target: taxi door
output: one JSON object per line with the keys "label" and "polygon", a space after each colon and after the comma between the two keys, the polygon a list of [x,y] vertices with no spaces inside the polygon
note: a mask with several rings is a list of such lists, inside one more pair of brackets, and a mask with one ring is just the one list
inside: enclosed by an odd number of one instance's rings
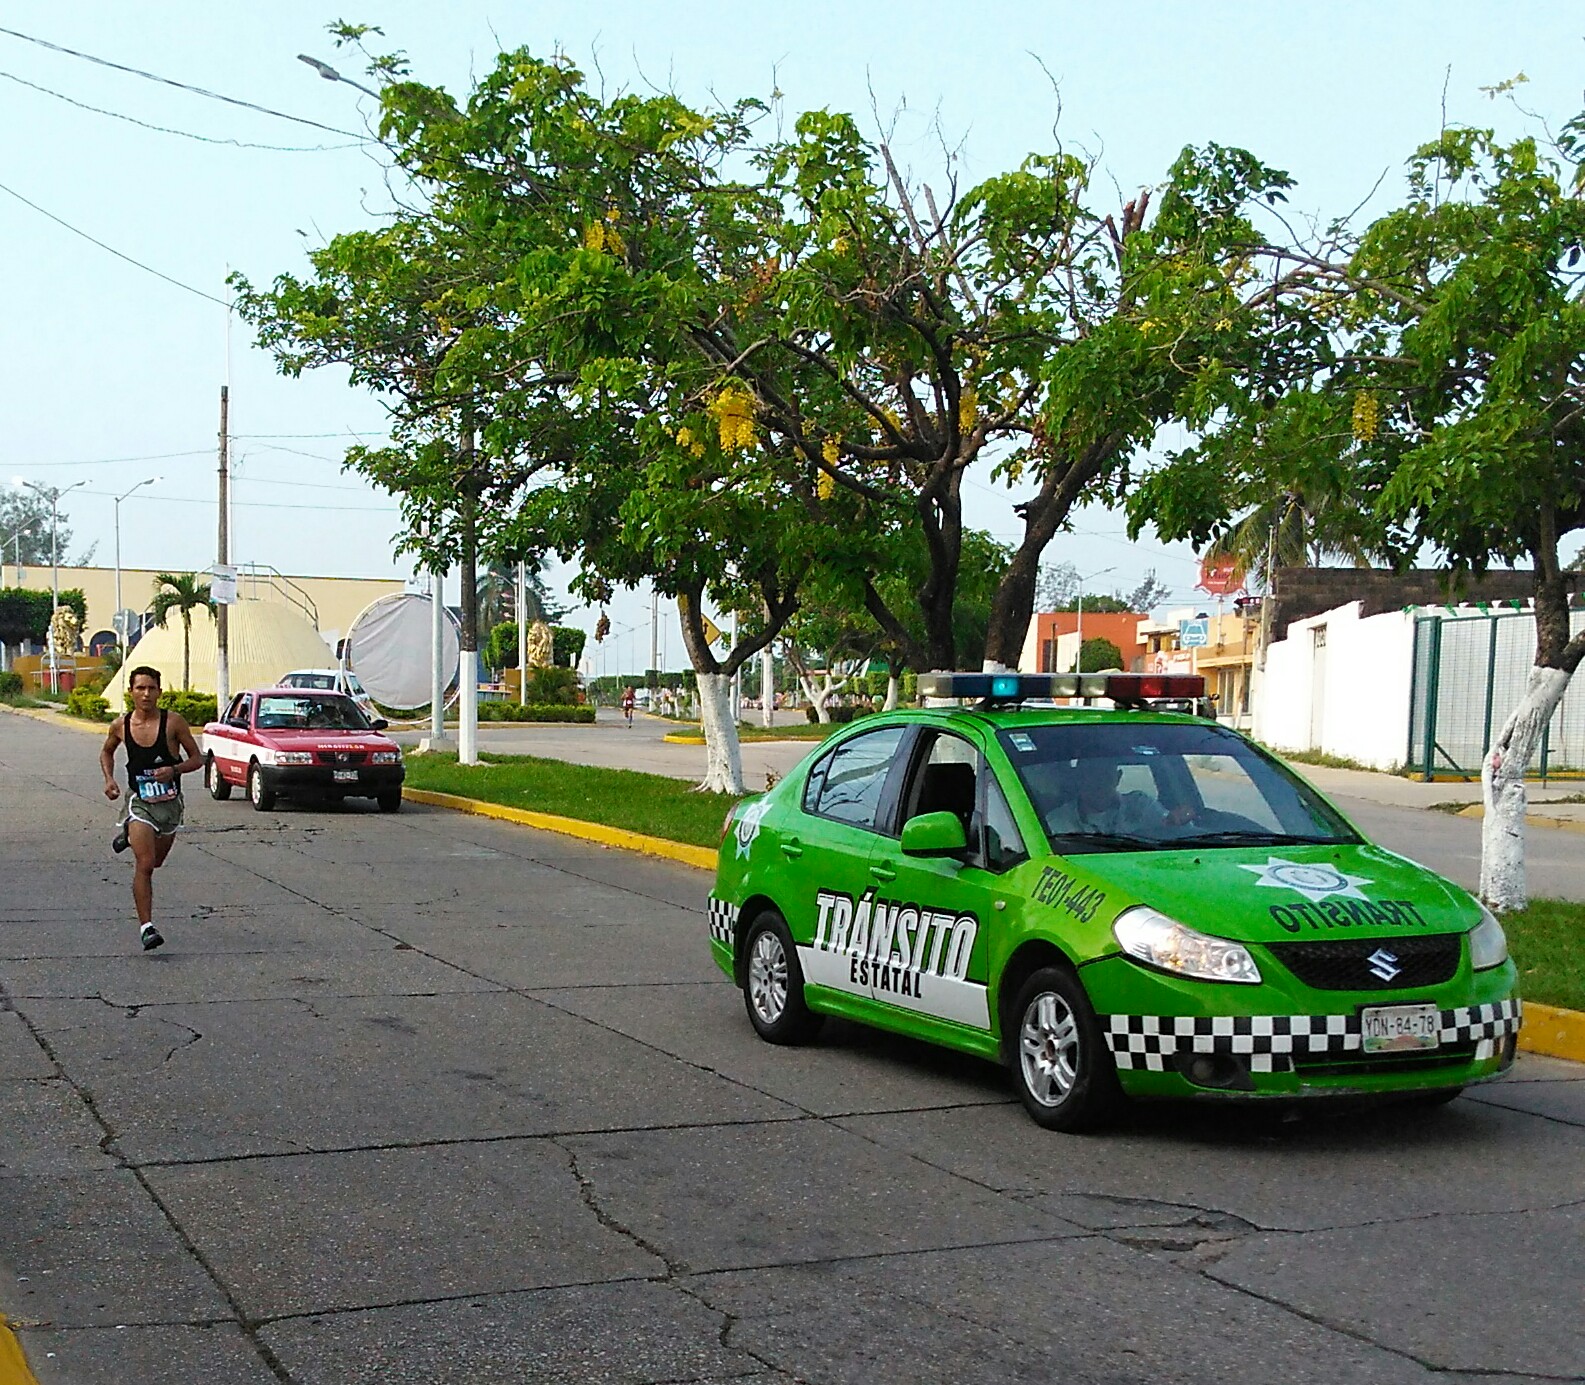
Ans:
{"label": "taxi door", "polygon": [[876,906],[871,969],[872,993],[877,1004],[989,1033],[989,960],[993,940],[1017,904],[1003,874],[1028,858],[1021,837],[996,779],[978,748],[963,736],[944,730],[929,732],[913,757],[910,773],[899,794],[898,832],[910,816],[949,810],[963,821],[969,846],[963,857],[905,857],[897,837],[875,862],[886,907]]}
{"label": "taxi door", "polygon": [[786,919],[806,983],[835,990],[867,1002],[871,992],[867,967],[863,966],[854,942],[868,939],[877,879],[870,871],[885,840],[880,834],[893,819],[914,728],[901,724],[845,737],[812,766],[799,810],[767,832],[764,849],[772,853],[777,883],[772,892]]}
{"label": "taxi door", "polygon": [[246,767],[251,755],[251,715],[253,698],[251,693],[243,692],[236,695],[221,717],[219,731],[206,735],[206,749],[210,750],[216,762],[216,770],[234,785],[245,782]]}

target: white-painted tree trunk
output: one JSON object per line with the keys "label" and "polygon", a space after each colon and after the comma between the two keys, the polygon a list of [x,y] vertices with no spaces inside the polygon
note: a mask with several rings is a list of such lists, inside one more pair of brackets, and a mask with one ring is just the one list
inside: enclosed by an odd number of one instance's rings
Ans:
{"label": "white-painted tree trunk", "polygon": [[885,699],[882,711],[889,711],[894,710],[898,707],[900,700],[900,681],[896,674],[889,672]]}
{"label": "white-painted tree trunk", "polygon": [[698,787],[705,791],[738,794],[744,793],[740,744],[737,725],[731,715],[731,679],[725,675],[698,673],[697,678],[702,726],[706,741],[706,773]]}
{"label": "white-painted tree trunk", "polygon": [[1482,785],[1484,808],[1480,897],[1497,914],[1524,908],[1527,902],[1524,843],[1527,796],[1524,773],[1539,748],[1542,732],[1568,687],[1569,675],[1561,669],[1538,666],[1531,669],[1525,695],[1506,722],[1482,764]]}
{"label": "white-painted tree trunk", "polygon": [[774,689],[774,672],[773,653],[768,645],[761,653],[761,722],[764,727],[773,727],[775,702]]}
{"label": "white-painted tree trunk", "polygon": [[835,687],[835,683],[828,669],[824,675],[823,687],[817,686],[811,674],[799,672],[799,680],[811,704],[815,708],[818,721],[823,724],[829,723],[831,719],[829,705],[829,699]]}
{"label": "white-painted tree trunk", "polygon": [[459,716],[458,761],[464,765],[475,765],[479,764],[477,739],[478,717],[478,667],[476,651],[461,650],[459,662],[459,691],[458,698]]}

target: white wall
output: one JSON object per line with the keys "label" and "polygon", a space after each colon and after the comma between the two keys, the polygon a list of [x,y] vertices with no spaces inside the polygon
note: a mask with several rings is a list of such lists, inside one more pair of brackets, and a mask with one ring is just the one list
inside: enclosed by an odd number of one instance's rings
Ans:
{"label": "white wall", "polygon": [[[1264,675],[1256,685],[1253,705],[1255,738],[1280,749],[1321,751],[1381,769],[1394,769],[1404,762],[1408,735],[1414,630],[1413,611],[1390,612],[1361,620],[1357,601],[1289,626],[1286,638],[1269,645]],[[1316,662],[1315,631],[1321,626],[1326,630],[1319,727],[1312,720]]]}

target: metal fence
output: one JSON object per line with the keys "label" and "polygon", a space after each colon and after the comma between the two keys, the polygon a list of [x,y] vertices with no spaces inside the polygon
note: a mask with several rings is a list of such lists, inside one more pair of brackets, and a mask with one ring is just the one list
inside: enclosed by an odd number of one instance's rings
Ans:
{"label": "metal fence", "polygon": [[[1492,739],[1523,696],[1534,660],[1536,642],[1534,614],[1526,609],[1467,614],[1424,614],[1415,619],[1408,744],[1405,762],[1409,772],[1425,779],[1479,779],[1481,763]],[[1541,777],[1585,774],[1585,678],[1573,681],[1544,731],[1537,759],[1531,769]],[[1571,611],[1571,634],[1585,628],[1585,611]]]}

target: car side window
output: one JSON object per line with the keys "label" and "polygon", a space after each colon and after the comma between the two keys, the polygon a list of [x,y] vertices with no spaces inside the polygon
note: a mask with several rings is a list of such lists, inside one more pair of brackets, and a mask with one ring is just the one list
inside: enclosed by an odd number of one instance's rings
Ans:
{"label": "car side window", "polygon": [[1002,789],[993,775],[986,775],[982,817],[977,814],[976,833],[971,835],[971,844],[978,835],[983,841],[982,864],[986,870],[997,872],[1006,871],[1030,858]]}
{"label": "car side window", "polygon": [[239,694],[234,701],[226,719],[229,724],[245,728],[249,723],[251,707],[251,696],[247,694]]}
{"label": "car side window", "polygon": [[876,826],[886,782],[905,732],[906,727],[892,727],[850,738],[834,749],[812,773],[805,799],[805,809],[827,818],[874,830]]}
{"label": "car side window", "polygon": [[926,813],[950,811],[958,817],[972,841],[972,827],[976,804],[980,758],[974,746],[960,736],[937,732],[926,756],[916,770],[908,795],[904,819]]}

